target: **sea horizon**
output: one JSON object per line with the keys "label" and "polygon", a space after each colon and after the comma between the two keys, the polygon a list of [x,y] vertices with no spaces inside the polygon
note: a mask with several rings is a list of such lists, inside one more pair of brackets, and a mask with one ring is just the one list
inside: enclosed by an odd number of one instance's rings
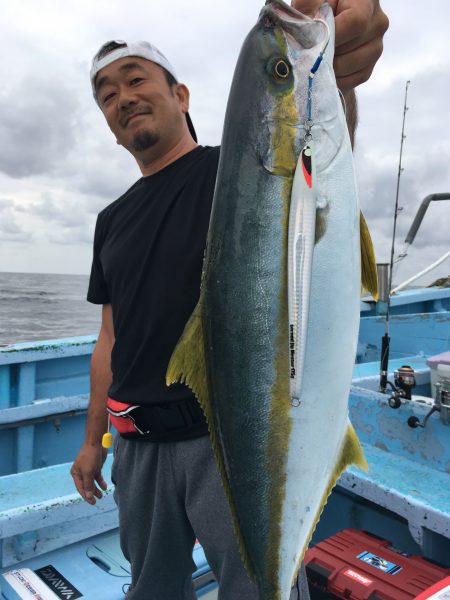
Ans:
{"label": "sea horizon", "polygon": [[35,273],[11,271],[0,271],[0,345],[4,346],[22,342],[29,342],[97,334],[100,326],[101,318],[101,307],[91,304],[86,300],[89,278],[88,274]]}

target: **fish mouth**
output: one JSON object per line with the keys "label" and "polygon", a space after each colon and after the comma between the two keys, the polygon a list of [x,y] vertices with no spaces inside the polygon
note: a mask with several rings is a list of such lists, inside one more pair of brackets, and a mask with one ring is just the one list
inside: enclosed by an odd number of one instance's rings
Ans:
{"label": "fish mouth", "polygon": [[279,25],[283,27],[290,24],[297,27],[302,23],[310,23],[314,21],[312,18],[302,13],[293,7],[287,4],[282,0],[267,0],[266,3],[261,12],[261,16],[265,16],[267,19],[271,20],[274,25]]}
{"label": "fish mouth", "polygon": [[[322,27],[317,20],[302,13],[286,3],[282,0],[266,0],[266,4],[261,11],[260,15],[260,19],[266,26],[279,27],[284,31],[289,34],[305,49],[311,48],[322,41],[323,33]],[[317,13],[322,18],[322,12]]]}
{"label": "fish mouth", "polygon": [[290,5],[286,3],[282,0],[266,0],[265,6],[263,10],[265,9],[269,12],[275,13],[285,18],[297,20],[303,20],[312,21],[312,18],[299,11]]}

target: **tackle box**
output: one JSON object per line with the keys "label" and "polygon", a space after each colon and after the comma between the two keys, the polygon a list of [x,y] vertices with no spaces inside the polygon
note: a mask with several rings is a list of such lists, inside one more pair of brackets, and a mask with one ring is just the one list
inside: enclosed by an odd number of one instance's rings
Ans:
{"label": "tackle box", "polygon": [[450,600],[450,576],[440,581],[424,592],[420,594],[414,600]]}
{"label": "tackle box", "polygon": [[[368,533],[353,529],[346,529],[321,542],[307,551],[305,558],[306,571],[313,600],[332,600],[336,599],[359,600],[421,600],[450,600],[450,592],[446,596],[445,585],[438,590],[438,585],[450,575],[450,569],[444,567],[418,556],[409,555],[393,547],[389,541],[383,540]],[[433,596],[433,586],[439,595]]]}
{"label": "tackle box", "polygon": [[[120,549],[118,531],[114,530],[33,558],[3,570],[0,574],[0,600],[6,600],[99,600],[123,600],[124,594],[131,580],[130,567]],[[194,548],[193,557],[197,569],[193,574],[193,584],[199,598],[215,588],[217,584],[207,562],[202,547],[197,543]]]}

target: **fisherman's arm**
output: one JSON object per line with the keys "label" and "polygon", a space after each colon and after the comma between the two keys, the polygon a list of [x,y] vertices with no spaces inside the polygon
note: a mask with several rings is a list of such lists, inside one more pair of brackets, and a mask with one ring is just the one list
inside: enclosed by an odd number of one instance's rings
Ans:
{"label": "fisherman's arm", "polygon": [[91,364],[91,385],[90,398],[84,443],[72,467],[71,472],[76,487],[81,496],[90,504],[96,504],[96,498],[100,499],[103,495],[101,490],[107,490],[107,484],[103,478],[101,471],[107,452],[102,446],[102,437],[107,428],[106,402],[109,388],[112,380],[110,365],[112,348],[114,343],[114,334],[111,304],[103,305],[102,314],[102,322],[97,342],[92,355]]}

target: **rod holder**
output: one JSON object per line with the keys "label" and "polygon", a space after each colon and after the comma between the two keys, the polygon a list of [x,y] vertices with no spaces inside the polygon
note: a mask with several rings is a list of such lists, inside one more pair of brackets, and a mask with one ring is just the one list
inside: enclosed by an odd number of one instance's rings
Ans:
{"label": "rod holder", "polygon": [[378,263],[377,266],[378,288],[379,296],[379,301],[382,302],[387,303],[389,299],[389,263]]}
{"label": "rod holder", "polygon": [[379,294],[378,300],[376,304],[375,309],[377,315],[383,316],[387,315],[389,299],[389,268],[390,268],[388,263],[378,263],[377,266],[378,288]]}

